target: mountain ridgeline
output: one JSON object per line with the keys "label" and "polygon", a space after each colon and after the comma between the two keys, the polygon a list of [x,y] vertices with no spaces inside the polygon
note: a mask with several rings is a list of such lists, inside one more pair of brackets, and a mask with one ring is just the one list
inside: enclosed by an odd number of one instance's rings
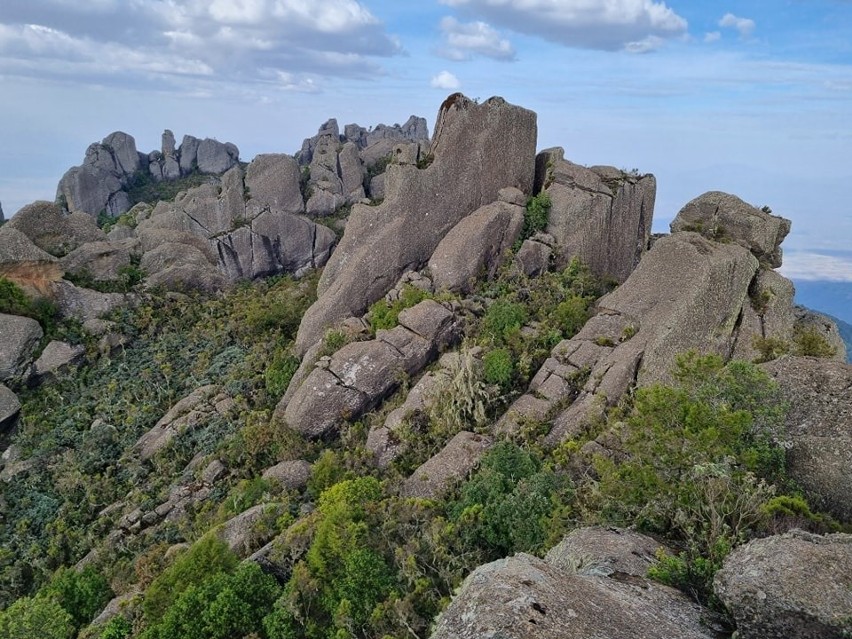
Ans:
{"label": "mountain ridgeline", "polygon": [[480,103],[455,93],[440,105],[431,139],[422,118],[368,128],[329,120],[293,154],[266,154],[242,163],[236,145],[164,132],[161,151],[139,153],[130,134],[116,132],[88,148],[84,162],[61,177],[55,202],[33,202],[0,227],[0,637],[105,639],[475,638],[674,637],[843,637],[852,633],[852,368],[834,321],[794,304],[793,284],[777,272],[790,222],[726,193],[710,190],[684,205],[665,236],[651,236],[657,182],[653,175],[572,163],[561,148],[537,150],[537,114],[496,97]]}

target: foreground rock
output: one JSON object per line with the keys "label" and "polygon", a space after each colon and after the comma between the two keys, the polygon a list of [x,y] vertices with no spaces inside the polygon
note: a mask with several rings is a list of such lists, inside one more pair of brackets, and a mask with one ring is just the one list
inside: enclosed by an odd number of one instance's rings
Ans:
{"label": "foreground rock", "polygon": [[64,274],[61,266],[56,258],[39,248],[23,233],[6,223],[0,230],[0,276],[7,278],[28,292],[35,294],[43,294],[50,289],[51,284],[60,280]]}
{"label": "foreground rock", "polygon": [[620,283],[633,271],[648,246],[656,193],[656,181],[654,176],[629,174],[612,167],[597,166],[586,168],[564,160],[561,147],[542,151],[537,158],[537,179],[550,199],[551,207],[547,231],[557,242],[556,267],[563,267],[574,257],[578,258],[598,276],[611,278]]}
{"label": "foreground rock", "polygon": [[19,399],[13,392],[4,385],[0,383],[0,435],[9,431],[14,425],[17,419],[21,406]]}
{"label": "foreground rock", "polygon": [[742,639],[843,639],[852,633],[852,535],[836,534],[823,537],[797,531],[788,534],[755,540],[733,551],[727,558],[714,580],[714,591],[736,620],[738,635]]}
{"label": "foreground rock", "polygon": [[[319,339],[327,327],[347,317],[363,315],[368,306],[386,294],[406,270],[417,270],[425,264],[448,231],[467,215],[484,205],[497,200],[499,189],[514,187],[529,195],[532,189],[536,135],[536,115],[495,97],[479,105],[458,93],[446,100],[439,111],[432,149],[434,160],[426,169],[419,169],[410,165],[390,165],[386,174],[384,202],[378,206],[354,205],[340,244],[326,266],[319,284],[319,298],[303,317],[296,340],[296,350],[300,356]],[[489,158],[490,171],[481,171],[481,158]]]}
{"label": "foreground rock", "polygon": [[63,256],[85,243],[105,240],[106,236],[97,226],[91,216],[80,214],[67,215],[57,204],[44,201],[37,201],[22,208],[7,225],[9,229],[15,229],[23,233],[37,246],[49,254],[56,256]]}
{"label": "foreground rock", "polygon": [[843,363],[808,357],[784,357],[762,365],[763,369],[778,383],[783,399],[789,407],[786,415],[785,432],[781,437],[790,443],[787,453],[787,472],[806,493],[811,504],[821,510],[826,510],[841,521],[852,522],[852,404],[852,366]]}
{"label": "foreground rock", "polygon": [[28,375],[29,366],[32,361],[34,351],[43,335],[41,327],[37,321],[30,318],[4,314],[0,313],[0,382],[11,381],[19,381]]}
{"label": "foreground rock", "polygon": [[710,639],[719,635],[704,625],[705,611],[678,591],[637,577],[618,579],[571,572],[529,555],[521,554],[479,567],[466,579],[454,600],[439,618],[431,639],[479,639],[483,637],[510,639],[670,639]]}
{"label": "foreground rock", "polygon": [[33,377],[38,382],[44,382],[69,373],[71,369],[81,362],[86,349],[81,345],[73,346],[65,342],[54,340],[49,342],[33,365]]}
{"label": "foreground rock", "polygon": [[485,453],[489,450],[493,443],[491,437],[463,431],[453,437],[439,452],[424,463],[407,479],[402,488],[401,494],[406,497],[415,497],[425,499],[437,499],[446,494],[450,488],[468,476],[477,466]]}

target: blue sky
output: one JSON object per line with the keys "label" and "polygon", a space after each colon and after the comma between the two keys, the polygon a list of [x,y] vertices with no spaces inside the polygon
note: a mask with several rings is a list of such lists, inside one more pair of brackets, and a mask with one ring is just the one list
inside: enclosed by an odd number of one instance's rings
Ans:
{"label": "blue sky", "polygon": [[32,199],[52,198],[63,171],[82,160],[87,145],[118,129],[132,134],[143,151],[158,149],[163,129],[237,143],[245,160],[261,152],[292,152],[329,117],[365,125],[402,122],[411,114],[424,115],[432,126],[440,101],[455,89],[482,99],[496,94],[539,113],[539,147],[563,146],[569,159],[582,164],[607,164],[654,173],[659,181],[655,228],[662,231],[683,204],[706,190],[725,190],[794,220],[783,271],[794,278],[852,281],[852,160],[852,0],[741,1],[717,2],[634,0],[192,0],[3,0],[0,10],[0,198],[7,216]]}

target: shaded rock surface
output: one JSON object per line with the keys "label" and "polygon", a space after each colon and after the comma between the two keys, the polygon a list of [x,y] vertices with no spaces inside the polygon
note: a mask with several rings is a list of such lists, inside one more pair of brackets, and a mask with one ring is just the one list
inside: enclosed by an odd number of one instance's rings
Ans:
{"label": "shaded rock surface", "polygon": [[719,636],[704,624],[705,611],[678,591],[637,577],[618,579],[582,574],[574,574],[530,555],[520,554],[479,567],[468,576],[452,603],[439,618],[431,639],[471,639],[485,637],[512,639],[671,639],[711,638]]}
{"label": "shaded rock surface", "polygon": [[427,499],[435,499],[444,495],[451,487],[467,477],[475,469],[482,457],[493,444],[493,440],[488,436],[462,431],[456,435],[436,454],[419,467],[403,484],[401,494],[406,497],[415,497]]}
{"label": "shaded rock surface", "polygon": [[749,249],[754,255],[774,268],[781,266],[782,258],[780,244],[789,232],[791,224],[789,220],[771,214],[748,204],[736,196],[718,191],[710,191],[692,200],[683,207],[671,224],[671,232],[684,231],[693,231],[701,233],[710,239],[735,242]]}
{"label": "shaded rock surface", "polygon": [[738,636],[744,639],[786,639],[793,636],[802,639],[842,639],[852,632],[852,535],[835,534],[822,537],[798,531],[786,534],[752,541],[734,550],[727,558],[714,580],[714,591],[736,620]]}
{"label": "shaded rock surface", "polygon": [[37,246],[51,255],[62,256],[72,251],[84,243],[105,240],[106,236],[97,226],[92,217],[78,214],[67,215],[58,205],[45,201],[37,201],[22,208],[5,226],[10,229],[15,229],[23,233]]}
{"label": "shaded rock surface", "polygon": [[779,436],[790,443],[787,452],[787,473],[804,489],[813,505],[826,510],[842,521],[852,521],[852,408],[852,366],[843,363],[808,357],[783,357],[761,366],[778,383],[783,399],[788,405],[785,424],[786,432]]}
{"label": "shaded rock surface", "polygon": [[20,402],[16,394],[3,384],[0,384],[0,434],[3,434],[11,429],[14,425],[21,408]]}
{"label": "shaded rock surface", "polygon": [[29,366],[32,361],[34,351],[43,335],[41,327],[37,321],[31,318],[5,314],[0,313],[0,382],[20,380],[28,375]]}
{"label": "shaded rock surface", "polygon": [[275,481],[281,484],[281,486],[288,490],[300,490],[306,486],[311,474],[311,464],[303,460],[295,460],[291,461],[283,461],[265,470],[262,475],[263,479]]}
{"label": "shaded rock surface", "polygon": [[23,233],[6,223],[0,230],[0,275],[15,283],[26,291],[38,294],[45,294],[50,288],[51,284],[60,280],[64,274],[63,269],[56,258],[39,248]]}
{"label": "shaded rock surface", "polygon": [[62,280],[51,285],[51,297],[57,305],[61,316],[67,318],[73,318],[83,322],[99,318],[105,314],[124,305],[127,300],[127,295],[116,293],[103,293],[89,289],[78,287],[66,281]]}
{"label": "shaded rock surface", "polygon": [[[526,193],[532,192],[536,135],[536,115],[532,112],[509,104],[499,98],[492,98],[479,105],[457,93],[446,100],[440,109],[432,147],[434,161],[423,170],[407,165],[390,165],[386,174],[384,202],[378,206],[354,205],[340,244],[326,266],[319,284],[319,298],[304,316],[296,339],[296,350],[301,355],[318,340],[328,326],[346,317],[362,315],[369,305],[383,296],[406,270],[417,270],[425,264],[447,232],[464,217],[484,205],[496,200],[500,188],[515,187]],[[495,170],[480,171],[480,159],[487,156]]]}
{"label": "shaded rock surface", "polygon": [[81,345],[73,346],[65,342],[52,340],[44,349],[39,357],[35,362],[33,368],[33,374],[40,382],[69,372],[70,369],[81,362],[86,349]]}
{"label": "shaded rock surface", "polygon": [[653,175],[632,175],[611,167],[583,167],[564,160],[561,147],[541,152],[537,161],[537,170],[547,175],[537,177],[552,204],[546,232],[556,239],[556,267],[563,267],[574,257],[578,258],[600,277],[609,277],[622,283],[636,266],[648,246],[656,193],[656,181]]}

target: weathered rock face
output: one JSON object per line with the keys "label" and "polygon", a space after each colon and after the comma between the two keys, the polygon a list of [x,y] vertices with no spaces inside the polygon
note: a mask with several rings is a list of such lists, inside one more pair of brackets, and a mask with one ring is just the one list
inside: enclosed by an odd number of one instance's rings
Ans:
{"label": "weathered rock face", "polygon": [[714,591],[736,620],[738,636],[744,639],[785,639],[791,637],[806,639],[840,639],[852,633],[852,543],[852,535],[836,534],[823,537],[796,531],[785,535],[755,540],[736,549],[729,555],[714,580]]}
{"label": "weathered rock face", "polygon": [[744,304],[738,339],[733,354],[734,358],[753,361],[761,355],[756,348],[756,340],[761,339],[775,339],[790,344],[793,338],[796,321],[793,302],[795,293],[793,283],[775,271],[761,268],[751,283],[749,290],[749,304]]}
{"label": "weathered rock face", "polygon": [[786,433],[780,436],[791,444],[787,452],[787,472],[805,491],[812,504],[818,508],[826,510],[842,521],[852,522],[852,439],[852,366],[843,363],[808,357],[783,357],[761,366],[778,383],[783,398],[789,407],[785,421]]}
{"label": "weathered rock face", "polygon": [[146,284],[151,287],[163,287],[168,290],[177,290],[190,292],[196,290],[211,292],[221,289],[225,283],[225,279],[203,252],[188,244],[166,242],[147,252],[143,256],[140,263],[141,268],[147,273]]}
{"label": "weathered rock face", "polygon": [[[523,226],[524,207],[503,201],[498,201],[483,207],[461,220],[440,242],[429,260],[428,266],[436,288],[453,291],[468,292],[480,276],[493,277],[502,263],[503,259],[518,237]],[[523,201],[525,196],[515,189]]]}
{"label": "weathered rock face", "polygon": [[4,314],[0,313],[0,382],[19,380],[25,374],[32,359],[33,352],[44,334],[38,321],[30,318]]}
{"label": "weathered rock face", "polygon": [[846,346],[834,321],[824,315],[801,306],[796,306],[793,310],[795,319],[794,336],[796,331],[813,332],[824,339],[833,352],[829,359],[840,362],[847,362]]}
{"label": "weathered rock face", "polygon": [[484,637],[515,639],[666,639],[708,639],[718,636],[702,622],[706,612],[676,590],[636,577],[620,580],[605,577],[572,573],[530,555],[520,554],[479,567],[466,579],[454,600],[438,619],[431,639],[477,639]]}
{"label": "weathered rock face", "polygon": [[58,306],[60,315],[65,318],[73,318],[83,322],[95,319],[125,304],[126,296],[118,293],[103,293],[89,289],[77,287],[69,282],[63,280],[52,284],[50,296]]}
{"label": "weathered rock face", "polygon": [[446,494],[450,488],[468,476],[476,467],[483,456],[493,444],[493,440],[488,436],[462,431],[456,435],[436,454],[419,467],[404,483],[401,490],[402,496],[429,499],[436,499]]}
{"label": "weathered rock face", "polygon": [[790,221],[763,211],[746,203],[737,197],[723,192],[712,191],[695,198],[684,206],[671,224],[671,232],[684,231],[696,231],[711,239],[733,241],[749,249],[759,259],[766,262],[773,268],[781,267],[782,257],[780,245],[790,230]]}
{"label": "weathered rock face", "polygon": [[[340,244],[324,270],[319,286],[320,297],[304,316],[296,341],[296,349],[301,355],[317,340],[328,326],[345,317],[362,315],[368,306],[386,293],[406,270],[417,269],[429,259],[440,241],[462,218],[484,205],[496,201],[500,188],[515,187],[528,194],[532,188],[536,134],[536,117],[533,112],[509,104],[499,98],[492,98],[479,105],[457,93],[449,98],[440,109],[432,150],[435,160],[423,170],[407,165],[390,165],[386,174],[384,202],[378,206],[354,205]],[[481,171],[480,161],[488,157],[493,170]]]}
{"label": "weathered rock face", "polygon": [[0,435],[4,434],[13,428],[19,414],[21,406],[19,399],[11,390],[4,385],[0,383]]}
{"label": "weathered rock face", "polygon": [[256,156],[247,169],[245,179],[245,185],[250,198],[248,205],[250,207],[257,202],[262,206],[286,213],[297,214],[304,213],[305,207],[300,190],[300,169],[294,157],[283,154],[266,154]]}
{"label": "weathered rock face", "polygon": [[51,283],[60,280],[64,273],[57,259],[36,246],[28,237],[7,223],[0,230],[0,275],[21,286],[24,290],[40,294],[44,294],[49,288]]}
{"label": "weathered rock face", "polygon": [[285,490],[300,490],[306,486],[311,474],[311,464],[303,460],[295,460],[291,461],[283,461],[265,470],[262,475],[262,479],[278,482]]}
{"label": "weathered rock face", "polygon": [[54,256],[63,256],[84,243],[105,240],[106,236],[96,225],[90,216],[68,216],[55,204],[44,201],[37,201],[22,208],[5,226],[10,229],[16,229],[25,235],[38,247]]}
{"label": "weathered rock face", "polygon": [[[344,134],[341,139],[339,126],[335,118],[330,119],[319,128],[317,135],[305,139],[300,150],[296,156],[299,164],[303,166],[310,165],[319,142],[324,136],[330,136],[334,139],[343,142],[352,142],[362,153],[361,158],[366,166],[373,164],[377,159],[390,153],[393,144],[403,141],[418,142],[428,140],[428,128],[425,118],[412,116],[402,125],[396,124],[391,126],[380,124],[368,130],[356,124],[347,124],[344,128]],[[370,153],[380,146],[382,150],[377,153]],[[372,154],[376,156],[370,161]]]}
{"label": "weathered rock face", "polygon": [[231,550],[241,557],[246,557],[265,543],[275,534],[275,521],[287,508],[281,504],[261,504],[251,508],[224,523],[218,531],[219,536],[228,546]]}
{"label": "weathered rock face", "polygon": [[321,362],[307,377],[285,406],[281,403],[275,412],[278,417],[283,417],[288,427],[307,437],[315,438],[331,436],[346,420],[355,420],[374,407],[398,387],[403,374],[411,376],[421,371],[437,354],[457,337],[457,324],[453,313],[435,301],[427,300],[399,314],[399,326],[389,330],[379,331],[375,340],[351,343],[343,347],[329,359]]}
{"label": "weathered rock face", "polygon": [[611,167],[597,167],[585,168],[562,159],[562,149],[556,148],[542,152],[537,163],[541,173],[542,157],[547,158],[543,165],[547,176],[542,179],[544,190],[551,200],[551,208],[547,230],[557,241],[556,256],[557,267],[566,265],[572,257],[578,257],[599,277],[610,277],[621,283],[633,271],[648,246],[656,192],[656,181],[653,175],[631,175]]}
{"label": "weathered rock face", "polygon": [[73,346],[63,341],[52,340],[45,348],[34,364],[33,375],[37,381],[42,382],[67,373],[74,367],[82,361],[86,349],[81,345]]}
{"label": "weathered rock face", "polygon": [[78,275],[88,273],[97,281],[108,281],[117,279],[122,269],[130,265],[132,256],[137,252],[139,243],[136,239],[129,240],[92,242],[84,244],[62,258],[61,263],[66,273]]}

